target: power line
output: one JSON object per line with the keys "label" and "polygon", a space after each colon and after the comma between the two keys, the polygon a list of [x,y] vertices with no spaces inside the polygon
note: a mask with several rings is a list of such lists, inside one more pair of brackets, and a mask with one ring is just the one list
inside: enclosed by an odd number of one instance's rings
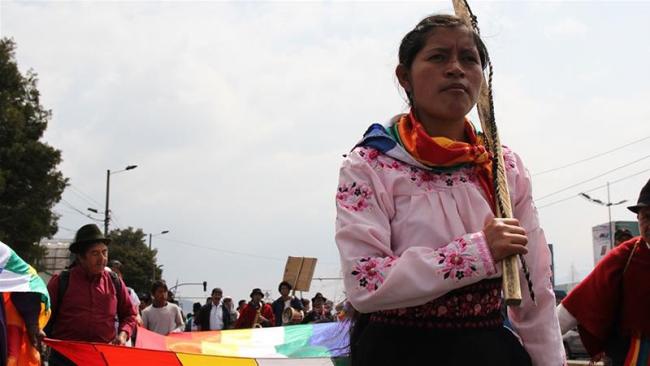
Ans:
{"label": "power line", "polygon": [[646,156],[631,162],[615,168],[595,176],[580,182],[573,184],[569,186],[535,199],[535,202],[549,197],[580,185],[589,182],[606,175],[613,172],[634,164],[650,157],[650,155],[646,155]]}
{"label": "power line", "polygon": [[[259,255],[250,253],[234,251],[230,250],[211,247],[201,245],[185,241],[161,237],[156,240],[160,240],[167,241],[182,244],[187,246],[219,252],[249,257],[283,262],[286,261],[286,258],[280,258],[276,257]],[[331,262],[318,260],[318,263],[324,265],[339,265],[340,263]]]}
{"label": "power line", "polygon": [[112,222],[114,227],[119,230],[122,226],[118,218],[115,214],[111,209],[109,217],[110,222]]}
{"label": "power line", "polygon": [[70,203],[64,199],[62,198],[61,200],[65,206],[66,205],[69,208],[73,210],[74,210],[74,212],[91,219],[100,222],[104,220],[102,220],[94,217],[80,210]]}
{"label": "power line", "polygon": [[69,183],[69,187],[73,190],[70,192],[76,195],[90,203],[94,206],[100,207],[103,205],[89,195],[80,190],[79,188]]}
{"label": "power line", "polygon": [[69,228],[58,225],[57,226],[58,228],[69,232],[74,232],[72,233],[76,232],[76,231]]}
{"label": "power line", "polygon": [[[571,196],[555,201],[551,202],[541,206],[537,207],[538,210],[544,208],[563,202],[579,197],[578,195],[573,195],[575,196]],[[609,182],[611,186],[612,185],[613,185],[624,180],[634,177],[647,172],[650,171],[650,169],[646,169],[641,171],[625,177]],[[606,183],[605,185],[601,185],[588,190],[583,191],[586,192],[584,193],[590,192],[606,187]]]}
{"label": "power line", "polygon": [[541,175],[569,167],[575,165],[591,160],[624,148],[645,140],[650,139],[650,135],[645,137],[626,144],[604,152],[567,164],[559,167],[553,168],[537,173],[532,174],[533,177]]}
{"label": "power line", "polygon": [[156,240],[160,240],[174,242],[188,246],[198,248],[214,251],[244,256],[270,260],[279,261],[286,261],[286,258],[280,258],[268,256],[264,256],[255,254],[248,253],[229,250],[211,247],[204,246],[184,241],[166,238],[161,237]]}

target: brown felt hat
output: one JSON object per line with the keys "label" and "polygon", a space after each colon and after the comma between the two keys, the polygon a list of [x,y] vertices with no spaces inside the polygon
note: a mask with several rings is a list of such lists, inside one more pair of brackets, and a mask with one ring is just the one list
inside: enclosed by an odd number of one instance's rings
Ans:
{"label": "brown felt hat", "polygon": [[111,240],[105,237],[99,228],[94,224],[88,224],[83,226],[76,232],[75,236],[74,241],[69,248],[70,252],[77,254],[82,252],[86,245],[99,242],[104,242],[107,246]]}
{"label": "brown felt hat", "polygon": [[253,296],[253,295],[258,294],[262,296],[263,297],[264,297],[264,293],[258,288],[254,288],[256,289],[253,289],[250,295],[251,299]]}

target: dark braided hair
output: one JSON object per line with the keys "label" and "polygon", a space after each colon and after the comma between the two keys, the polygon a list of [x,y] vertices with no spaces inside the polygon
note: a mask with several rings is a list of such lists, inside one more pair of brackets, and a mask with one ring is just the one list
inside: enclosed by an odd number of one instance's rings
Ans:
{"label": "dark braided hair", "polygon": [[[403,37],[399,49],[398,57],[399,63],[407,69],[410,69],[418,52],[424,47],[428,38],[434,32],[436,28],[448,28],[465,27],[472,32],[473,38],[478,51],[481,64],[484,70],[488,62],[487,48],[481,39],[479,34],[472,25],[467,23],[457,16],[444,14],[438,14],[429,16],[420,21],[416,26]],[[411,93],[406,91],[410,106],[414,106]]]}

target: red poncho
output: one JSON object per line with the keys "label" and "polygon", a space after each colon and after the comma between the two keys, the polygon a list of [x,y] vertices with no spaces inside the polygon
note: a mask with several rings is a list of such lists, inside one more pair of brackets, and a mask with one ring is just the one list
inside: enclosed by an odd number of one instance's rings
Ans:
{"label": "red poncho", "polygon": [[[562,302],[563,306],[578,320],[581,338],[588,352],[593,356],[603,352],[606,342],[611,335],[618,320],[622,334],[629,335],[639,332],[645,335],[650,334],[650,250],[646,244],[639,236],[621,244],[610,252],[601,260],[590,274],[577,286],[569,294]],[[623,271],[636,243],[636,247],[626,270]]]}

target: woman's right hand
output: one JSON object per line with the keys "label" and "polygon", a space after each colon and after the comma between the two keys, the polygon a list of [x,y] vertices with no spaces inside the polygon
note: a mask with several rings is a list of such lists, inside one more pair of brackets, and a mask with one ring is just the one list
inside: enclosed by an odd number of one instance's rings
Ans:
{"label": "woman's right hand", "polygon": [[525,230],[520,225],[518,220],[513,218],[491,218],[486,223],[483,229],[484,234],[494,262],[496,263],[509,256],[527,253],[526,245],[528,241]]}

